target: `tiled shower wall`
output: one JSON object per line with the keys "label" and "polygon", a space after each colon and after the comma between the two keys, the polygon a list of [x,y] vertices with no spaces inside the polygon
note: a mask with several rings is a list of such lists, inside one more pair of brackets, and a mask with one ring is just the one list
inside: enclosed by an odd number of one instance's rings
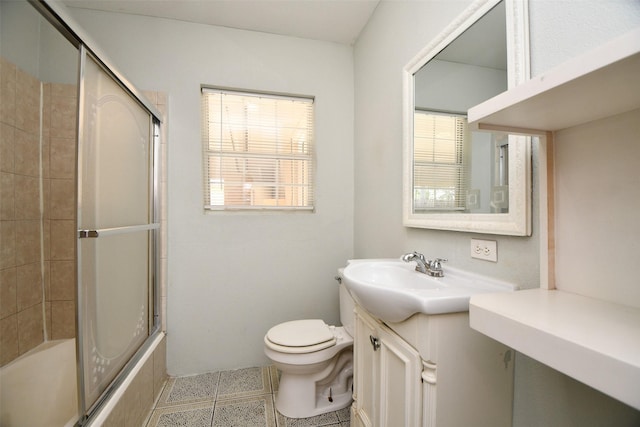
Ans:
{"label": "tiled shower wall", "polygon": [[5,59],[0,57],[0,331],[0,366],[8,363],[48,339],[71,338],[75,336],[75,217],[76,213],[75,192],[75,171],[76,89],[74,85],[43,83]]}

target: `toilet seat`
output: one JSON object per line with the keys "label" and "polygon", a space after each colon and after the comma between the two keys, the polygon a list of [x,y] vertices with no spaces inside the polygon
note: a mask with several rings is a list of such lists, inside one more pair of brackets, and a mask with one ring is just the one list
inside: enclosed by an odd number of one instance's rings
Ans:
{"label": "toilet seat", "polygon": [[271,328],[267,333],[264,340],[266,345],[270,348],[276,351],[295,354],[300,353],[307,353],[319,351],[335,345],[337,340],[331,327],[327,325],[320,319],[305,319],[286,322],[282,323]]}

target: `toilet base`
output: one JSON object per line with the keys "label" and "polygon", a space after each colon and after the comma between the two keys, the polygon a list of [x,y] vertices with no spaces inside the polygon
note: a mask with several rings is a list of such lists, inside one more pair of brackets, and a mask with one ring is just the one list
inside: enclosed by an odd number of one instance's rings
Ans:
{"label": "toilet base", "polygon": [[305,418],[339,410],[349,406],[352,401],[352,381],[353,377],[352,358],[352,352],[351,348],[338,356],[335,361],[322,371],[310,378],[309,375],[299,375],[283,372],[280,381],[275,403],[276,408],[281,414],[290,418]]}

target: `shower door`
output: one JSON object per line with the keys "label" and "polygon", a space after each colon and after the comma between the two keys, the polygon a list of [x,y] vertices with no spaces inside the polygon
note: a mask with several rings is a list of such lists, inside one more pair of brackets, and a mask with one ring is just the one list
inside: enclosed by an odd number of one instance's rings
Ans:
{"label": "shower door", "polygon": [[156,122],[154,116],[121,86],[117,80],[82,46],[80,72],[78,189],[78,300],[79,356],[83,367],[80,373],[81,414],[92,407],[154,329],[154,254],[155,232],[160,227],[154,216],[154,133]]}

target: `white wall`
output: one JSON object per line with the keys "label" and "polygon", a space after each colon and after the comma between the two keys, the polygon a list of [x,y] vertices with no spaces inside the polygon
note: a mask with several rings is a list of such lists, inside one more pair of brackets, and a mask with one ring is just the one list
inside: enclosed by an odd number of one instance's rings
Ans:
{"label": "white wall", "polygon": [[[471,1],[450,2],[439,0],[424,2],[382,1],[355,46],[355,197],[355,257],[394,257],[408,251],[418,250],[427,256],[448,258],[450,264],[513,281],[525,288],[539,287],[539,230],[538,226],[537,153],[534,146],[533,165],[533,233],[531,237],[507,237],[486,235],[482,237],[498,241],[498,263],[470,260],[469,241],[476,234],[404,228],[402,224],[402,87],[401,72],[406,63],[466,7]],[[638,412],[522,355],[518,355],[516,363],[514,426],[561,426],[638,425]],[[638,24],[637,11],[640,3],[630,0],[575,0],[569,1],[531,0],[532,74],[537,74]]]}
{"label": "white wall", "polygon": [[[168,201],[169,229],[168,338],[167,359],[169,374],[178,375],[267,364],[263,351],[263,337],[269,327],[286,320],[317,317],[333,323],[338,321],[338,300],[336,272],[353,254],[353,67],[352,48],[344,45],[146,17],[70,9],[70,13],[91,35],[125,75],[140,88],[167,92],[169,107]],[[315,96],[317,172],[316,177],[316,212],[293,214],[204,214],[202,197],[202,152],[200,136],[200,88],[203,84]]]}

